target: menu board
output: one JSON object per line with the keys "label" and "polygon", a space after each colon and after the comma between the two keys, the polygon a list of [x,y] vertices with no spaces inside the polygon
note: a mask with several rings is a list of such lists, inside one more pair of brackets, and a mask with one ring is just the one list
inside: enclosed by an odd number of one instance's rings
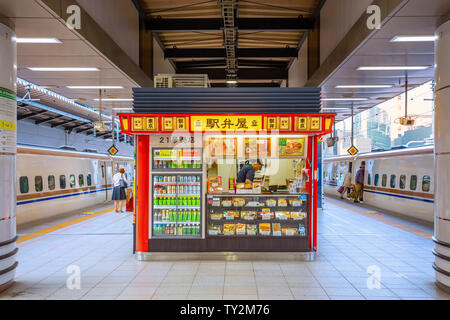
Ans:
{"label": "menu board", "polygon": [[212,137],[207,140],[206,147],[210,156],[211,157],[230,156],[235,157],[237,154],[237,138],[214,137]]}
{"label": "menu board", "polygon": [[245,137],[245,142],[244,140],[245,148],[245,156],[248,157],[270,157],[271,155],[271,138],[261,138]]}
{"label": "menu board", "polygon": [[304,156],[305,148],[305,138],[303,137],[280,137],[278,140],[278,144],[279,156],[282,157],[302,157]]}

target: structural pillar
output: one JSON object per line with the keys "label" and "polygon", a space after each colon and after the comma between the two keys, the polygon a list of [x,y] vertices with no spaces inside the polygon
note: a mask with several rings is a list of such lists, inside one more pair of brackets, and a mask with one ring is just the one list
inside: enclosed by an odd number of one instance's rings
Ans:
{"label": "structural pillar", "polygon": [[435,256],[435,261],[433,266],[436,271],[436,284],[441,288],[450,292],[450,182],[450,133],[448,130],[448,126],[450,119],[450,59],[448,58],[450,54],[450,19],[446,19],[446,21],[437,29],[436,34],[435,63],[436,63],[435,82],[435,108],[434,117],[435,151],[435,234],[434,238],[435,248],[433,252]]}
{"label": "structural pillar", "polygon": [[5,24],[0,19],[0,292],[8,287],[13,281],[17,265],[16,258],[17,251],[16,244],[16,164],[16,110],[17,106],[16,99],[16,65],[17,53],[15,35],[11,23]]}

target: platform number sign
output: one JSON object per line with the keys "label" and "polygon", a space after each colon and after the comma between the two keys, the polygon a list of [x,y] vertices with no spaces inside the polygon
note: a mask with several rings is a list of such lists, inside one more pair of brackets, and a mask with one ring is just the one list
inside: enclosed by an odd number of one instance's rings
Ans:
{"label": "platform number sign", "polygon": [[353,156],[357,154],[359,151],[355,146],[353,146],[351,147],[347,150],[349,154]]}
{"label": "platform number sign", "polygon": [[108,150],[108,153],[112,156],[116,155],[119,151],[115,145],[111,146]]}

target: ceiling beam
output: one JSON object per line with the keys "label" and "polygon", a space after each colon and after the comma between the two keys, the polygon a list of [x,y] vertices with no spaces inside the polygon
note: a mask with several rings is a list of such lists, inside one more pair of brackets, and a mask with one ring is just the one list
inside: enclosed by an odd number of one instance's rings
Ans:
{"label": "ceiling beam", "polygon": [[59,119],[66,116],[62,115],[61,115],[56,117],[51,117],[47,119],[35,121],[36,126],[37,125],[40,125],[45,123],[50,122],[54,120]]}
{"label": "ceiling beam", "polygon": [[[178,69],[200,68],[213,67],[226,67],[226,60],[222,59],[217,60],[213,60],[193,61],[184,61],[176,63]],[[257,67],[280,68],[287,68],[287,62],[281,61],[259,60],[239,60],[239,66],[244,67]]]}
{"label": "ceiling beam", "polygon": [[[240,58],[286,58],[297,57],[297,53],[296,48],[237,48],[237,56]],[[166,49],[165,56],[166,59],[186,58],[196,59],[194,58],[220,58],[224,59],[226,55],[225,49]]]}
{"label": "ceiling beam", "polygon": [[[61,123],[57,124],[53,124],[52,123],[51,128],[56,128],[61,126],[65,126],[66,125],[80,120],[74,119],[71,120],[65,121]],[[68,129],[70,129],[69,127]]]}
{"label": "ceiling beam", "polygon": [[[276,87],[280,87],[280,83],[276,82],[266,83],[242,83],[238,82],[237,87]],[[227,87],[227,84],[224,82],[220,82],[222,83],[212,83],[211,86],[214,87]]]}
{"label": "ceiling beam", "polygon": [[43,114],[49,112],[46,110],[42,110],[44,111],[34,112],[30,114],[22,115],[21,115],[17,117],[17,120],[23,120],[31,118],[35,116]]}
{"label": "ceiling beam", "polygon": [[[288,78],[288,74],[287,70],[278,68],[242,68],[238,70],[237,75],[238,79],[245,80],[285,80]],[[198,69],[185,69],[187,70],[180,69],[177,71],[181,74],[185,73],[196,74],[208,74],[210,80],[227,80],[227,74],[225,69],[215,68],[200,68]]]}
{"label": "ceiling beam", "polygon": [[[223,29],[223,19],[219,18],[187,18],[185,19],[148,19],[145,21],[147,30],[154,32],[180,32],[203,31],[218,31]],[[236,27],[241,31],[306,31],[313,28],[314,20],[305,18],[236,18]]]}

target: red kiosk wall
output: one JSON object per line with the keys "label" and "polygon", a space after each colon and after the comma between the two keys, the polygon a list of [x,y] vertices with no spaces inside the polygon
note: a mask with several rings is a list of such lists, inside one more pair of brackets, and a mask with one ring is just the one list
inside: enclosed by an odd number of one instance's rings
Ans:
{"label": "red kiosk wall", "polygon": [[136,216],[136,251],[141,252],[148,252],[149,248],[149,211],[150,177],[149,166],[150,158],[149,149],[150,135],[139,135],[137,138],[137,172],[139,173],[137,177],[137,211]]}
{"label": "red kiosk wall", "polygon": [[310,159],[314,159],[313,164],[313,182],[314,186],[313,189],[315,193],[313,196],[313,218],[312,216],[313,222],[313,244],[312,248],[316,250],[317,250],[317,204],[318,202],[317,197],[319,197],[318,190],[318,158],[319,137],[315,136],[311,138],[314,147],[314,151],[313,158]]}
{"label": "red kiosk wall", "polygon": [[313,233],[311,229],[313,219],[314,211],[314,204],[310,202],[315,200],[315,198],[312,193],[313,179],[313,169],[311,165],[313,163],[312,158],[313,151],[312,150],[313,137],[309,136],[308,135],[307,142],[308,145],[307,150],[307,159],[310,161],[307,161],[306,166],[309,178],[306,184],[306,189],[310,196],[309,198],[310,206],[310,211],[308,215],[310,229],[309,227],[309,248],[312,248],[313,238],[312,240]]}

